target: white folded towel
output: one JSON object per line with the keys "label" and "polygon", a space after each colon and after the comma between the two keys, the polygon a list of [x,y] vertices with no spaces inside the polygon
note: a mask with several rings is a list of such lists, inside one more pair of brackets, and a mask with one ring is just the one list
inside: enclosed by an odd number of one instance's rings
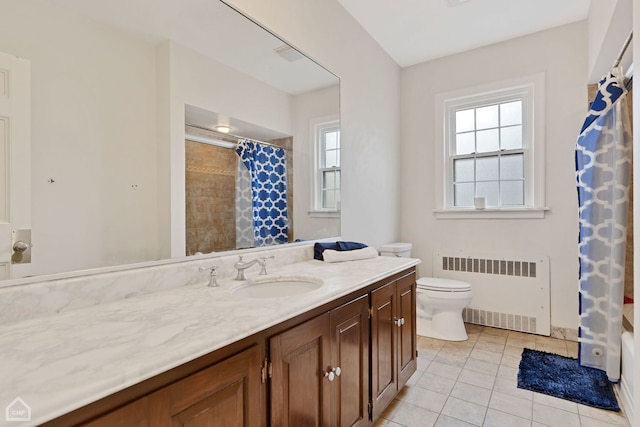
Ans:
{"label": "white folded towel", "polygon": [[365,248],[347,251],[327,250],[323,251],[323,257],[325,262],[338,262],[358,260],[378,257],[378,253],[376,249],[372,247],[367,247]]}

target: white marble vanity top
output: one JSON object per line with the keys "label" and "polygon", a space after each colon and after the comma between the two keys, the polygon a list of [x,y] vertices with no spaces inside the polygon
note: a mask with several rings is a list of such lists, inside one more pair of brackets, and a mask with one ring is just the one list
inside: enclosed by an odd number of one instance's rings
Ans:
{"label": "white marble vanity top", "polygon": [[[230,279],[222,280],[218,288],[207,287],[205,283],[124,299],[89,307],[0,326],[0,409],[4,409],[18,397],[31,408],[31,422],[6,422],[5,415],[0,416],[0,425],[32,426],[50,420],[272,326],[396,273],[418,264],[420,260],[407,258],[378,257],[373,259],[331,264],[313,260],[288,265],[269,271],[273,276],[302,274],[322,279],[325,285],[306,294],[283,298],[244,298],[232,295],[228,290],[237,282]],[[246,271],[249,279],[257,277],[260,268],[256,267]]]}

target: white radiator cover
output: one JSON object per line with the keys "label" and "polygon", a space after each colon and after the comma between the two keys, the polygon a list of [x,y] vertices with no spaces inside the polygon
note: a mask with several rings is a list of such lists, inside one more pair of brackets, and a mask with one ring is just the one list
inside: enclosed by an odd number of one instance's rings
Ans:
{"label": "white radiator cover", "polygon": [[507,257],[483,254],[460,253],[456,251],[441,251],[433,254],[433,276],[438,277],[459,280],[471,283],[473,296],[470,306],[463,310],[463,318],[464,322],[550,336],[550,297],[549,256],[522,256],[511,255]]}

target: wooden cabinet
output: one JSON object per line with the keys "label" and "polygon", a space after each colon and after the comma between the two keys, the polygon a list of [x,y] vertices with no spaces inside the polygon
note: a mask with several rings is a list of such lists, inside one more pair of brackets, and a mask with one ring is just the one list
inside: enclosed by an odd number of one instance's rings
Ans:
{"label": "wooden cabinet", "polygon": [[377,419],[384,410],[388,406],[416,369],[416,307],[415,274],[409,274],[372,291],[371,296],[372,311],[371,326],[371,375],[373,414],[373,420]]}
{"label": "wooden cabinet", "polygon": [[272,365],[272,374],[270,386],[271,410],[271,425],[285,427],[310,426],[329,426],[330,407],[329,386],[328,381],[324,379],[325,365],[330,359],[330,339],[328,314],[317,317],[278,335],[274,336],[270,341],[270,357]]}
{"label": "wooden cabinet", "polygon": [[261,352],[259,346],[255,346],[160,390],[149,396],[149,425],[154,427],[205,426],[209,427],[252,426],[264,426],[265,418],[261,402]]}
{"label": "wooden cabinet", "polygon": [[336,383],[333,389],[331,426],[364,426],[369,424],[369,339],[370,335],[369,318],[369,296],[365,295],[354,301],[338,308],[330,312],[332,366],[340,367],[341,375],[335,378]]}
{"label": "wooden cabinet", "polygon": [[299,325],[272,338],[269,343],[272,372],[270,391],[271,403],[271,425],[287,427],[308,426],[369,426],[368,401],[369,389],[368,385],[369,329],[368,317],[369,299],[366,295],[351,302]]}
{"label": "wooden cabinet", "polygon": [[144,398],[138,400],[119,409],[109,413],[83,425],[86,427],[112,427],[117,426],[140,427],[148,427],[148,398]]}

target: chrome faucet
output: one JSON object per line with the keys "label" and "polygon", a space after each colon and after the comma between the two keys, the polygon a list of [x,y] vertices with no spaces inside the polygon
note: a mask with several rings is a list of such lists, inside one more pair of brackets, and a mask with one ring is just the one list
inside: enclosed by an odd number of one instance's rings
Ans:
{"label": "chrome faucet", "polygon": [[257,263],[261,266],[260,275],[267,275],[267,259],[273,259],[275,256],[265,257],[260,257],[248,262],[243,261],[243,256],[240,254],[238,262],[235,263],[234,266],[237,270],[237,275],[235,280],[247,280],[245,273],[245,270],[250,267]]}
{"label": "chrome faucet", "polygon": [[199,267],[198,271],[202,272],[207,270],[211,270],[208,286],[211,287],[215,287],[219,286],[217,279],[218,274],[217,271],[218,267],[219,266],[216,265],[209,267]]}

